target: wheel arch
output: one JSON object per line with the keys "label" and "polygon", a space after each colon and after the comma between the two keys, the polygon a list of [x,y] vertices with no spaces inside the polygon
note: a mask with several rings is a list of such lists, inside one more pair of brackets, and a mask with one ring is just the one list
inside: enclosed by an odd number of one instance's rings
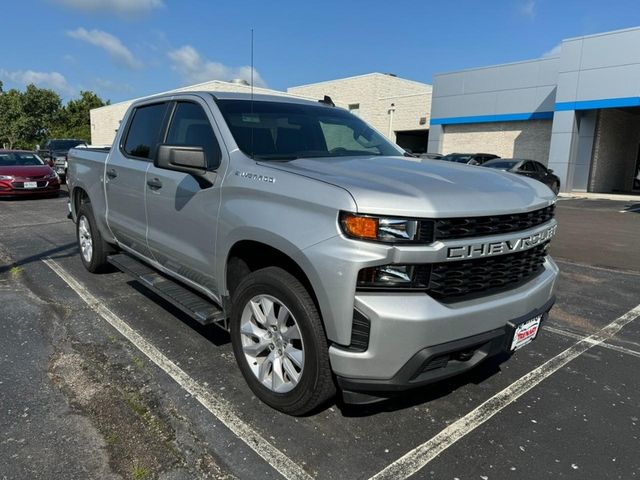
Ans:
{"label": "wheel arch", "polygon": [[331,322],[327,321],[328,309],[323,306],[325,300],[315,271],[299,249],[292,245],[285,239],[278,237],[278,240],[272,239],[267,243],[263,241],[247,238],[237,240],[230,247],[224,261],[224,269],[222,277],[224,281],[224,289],[225,309],[231,311],[231,300],[234,290],[244,276],[252,271],[270,266],[277,266],[292,274],[304,285],[314,302],[322,320],[327,336],[331,339]]}

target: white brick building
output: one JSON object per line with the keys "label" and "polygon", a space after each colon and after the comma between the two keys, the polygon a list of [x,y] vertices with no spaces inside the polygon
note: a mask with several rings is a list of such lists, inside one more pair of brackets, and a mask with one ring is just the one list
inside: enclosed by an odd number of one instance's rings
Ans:
{"label": "white brick building", "polygon": [[321,99],[328,94],[337,105],[347,108],[358,115],[386,136],[400,145],[418,153],[427,151],[432,86],[430,85],[397,77],[391,74],[372,73],[288,88],[288,93]]}

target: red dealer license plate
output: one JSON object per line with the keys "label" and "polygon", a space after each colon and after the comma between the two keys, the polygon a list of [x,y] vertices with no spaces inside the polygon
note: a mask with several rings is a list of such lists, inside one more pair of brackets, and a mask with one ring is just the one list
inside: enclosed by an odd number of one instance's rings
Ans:
{"label": "red dealer license plate", "polygon": [[539,330],[542,317],[542,314],[516,326],[511,345],[511,351],[514,351],[526,345],[536,338]]}

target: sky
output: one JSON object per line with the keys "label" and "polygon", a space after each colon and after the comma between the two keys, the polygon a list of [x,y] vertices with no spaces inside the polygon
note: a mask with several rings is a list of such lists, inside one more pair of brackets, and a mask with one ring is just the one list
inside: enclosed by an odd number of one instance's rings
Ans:
{"label": "sky", "polygon": [[557,53],[561,39],[640,25],[640,9],[637,0],[508,0],[496,1],[440,0],[339,0],[256,1],[194,0],[4,0],[0,44],[0,79],[6,88],[21,88],[30,83],[59,92],[65,101],[78,95],[81,90],[91,90],[115,102],[215,79],[227,80],[251,77],[250,36],[254,29],[254,84],[280,90],[293,86],[373,72],[393,73],[404,78],[430,83],[435,73],[536,58]]}

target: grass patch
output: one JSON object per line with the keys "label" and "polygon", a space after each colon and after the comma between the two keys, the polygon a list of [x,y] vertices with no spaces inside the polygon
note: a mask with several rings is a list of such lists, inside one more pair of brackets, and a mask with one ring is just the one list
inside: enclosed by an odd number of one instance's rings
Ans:
{"label": "grass patch", "polygon": [[21,274],[23,270],[23,268],[19,266],[13,266],[9,271],[10,275],[13,277],[15,277]]}
{"label": "grass patch", "polygon": [[125,401],[130,408],[139,416],[144,417],[148,411],[142,400],[140,396],[136,391],[125,396]]}
{"label": "grass patch", "polygon": [[134,480],[145,480],[151,477],[151,471],[147,468],[143,466],[135,466],[132,470],[131,474],[131,478]]}
{"label": "grass patch", "polygon": [[134,357],[133,360],[134,365],[139,369],[144,369],[145,365],[143,360],[142,359],[138,357]]}

